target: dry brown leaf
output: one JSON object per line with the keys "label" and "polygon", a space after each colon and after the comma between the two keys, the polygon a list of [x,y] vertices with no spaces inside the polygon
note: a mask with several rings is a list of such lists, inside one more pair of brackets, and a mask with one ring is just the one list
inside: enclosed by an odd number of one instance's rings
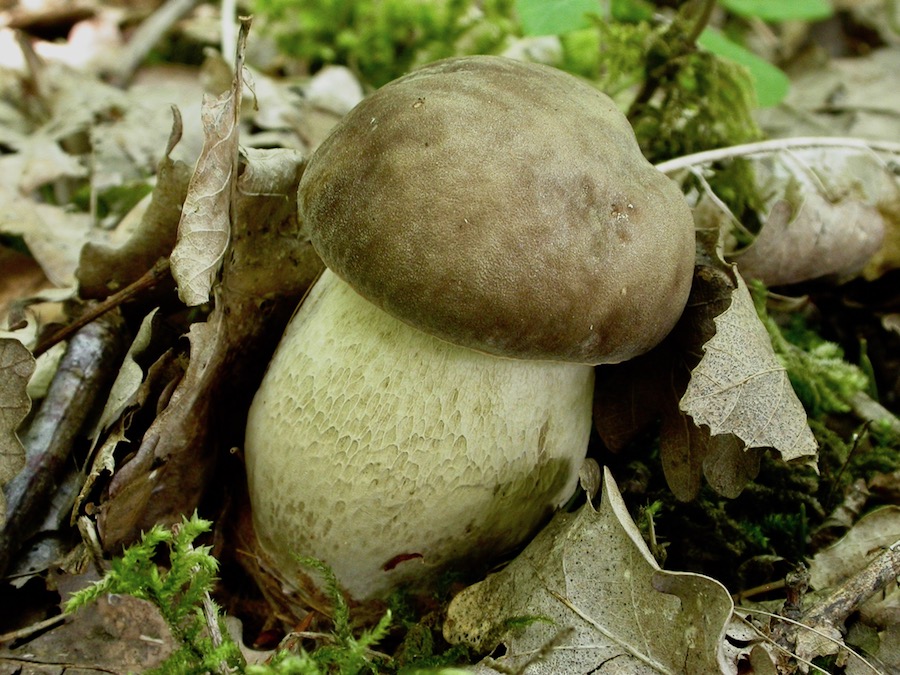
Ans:
{"label": "dry brown leaf", "polygon": [[[818,59],[810,59],[811,67],[805,72],[793,74],[790,91],[783,105],[758,112],[761,124],[771,137],[784,138],[823,135],[895,140],[900,138],[900,119],[897,114],[900,104],[900,89],[884,85],[894,79],[900,67],[900,46],[894,45],[873,49],[869,54],[855,54],[850,57],[833,59],[823,66]],[[898,12],[896,4],[877,1],[868,3],[882,10],[893,5],[893,13]],[[891,26],[891,21],[882,18],[875,28],[882,29]],[[900,23],[892,17],[895,34]]]}
{"label": "dry brown leaf", "polygon": [[[107,485],[117,466],[116,452],[121,442],[128,448],[133,447],[132,440],[141,436],[140,415],[145,412],[149,415],[154,415],[165,406],[171,393],[184,376],[187,359],[168,349],[150,366],[139,388],[127,402],[125,413],[113,421],[106,432],[98,435],[90,462],[90,469],[81,491],[75,502],[75,513],[93,512],[97,508],[93,505],[87,505],[99,491],[98,485]],[[118,514],[130,523],[130,514]],[[137,430],[132,428],[133,423]]]}
{"label": "dry brown leaf", "polygon": [[[900,542],[900,507],[890,506],[871,512],[858,521],[840,541],[815,555],[810,564],[810,585],[819,592],[818,601],[808,604],[800,618],[800,623],[813,629],[796,631],[794,650],[800,657],[808,659],[837,653],[853,632],[867,631],[875,634],[874,642],[867,651],[889,661],[893,658],[887,649],[883,652],[879,649],[877,633],[897,625],[897,618],[900,614],[900,590],[895,582],[900,566],[900,557],[897,553]],[[832,640],[822,640],[821,634],[828,635]],[[863,672],[859,667],[853,672]]]}
{"label": "dry brown leaf", "polygon": [[155,524],[172,525],[180,521],[181,517],[197,508],[215,461],[215,449],[209,441],[211,430],[210,410],[222,379],[226,378],[221,355],[224,350],[219,345],[227,339],[220,320],[193,324],[188,336],[191,346],[191,359],[188,368],[167,404],[144,434],[135,456],[117,470],[110,485],[108,496],[99,507],[97,524],[105,550],[113,551],[134,541],[141,531],[146,531]]}
{"label": "dry brown leaf", "polygon": [[181,135],[180,115],[176,114],[167,152],[158,165],[156,185],[146,206],[139,205],[136,209],[144,208],[139,223],[129,237],[121,246],[113,247],[106,244],[89,242],[80,251],[77,274],[80,285],[80,295],[84,298],[103,298],[137,280],[161,258],[169,256],[175,244],[178,225],[190,178],[190,168],[184,163],[170,159],[171,152]]}
{"label": "dry brown leaf", "polygon": [[683,383],[680,390],[671,377],[674,355],[668,344],[664,343],[659,348],[624,363],[596,368],[595,389],[593,404],[593,414],[594,426],[608,448],[614,452],[620,452],[660,417],[673,400],[677,406],[677,401],[683,391]]}
{"label": "dry brown leaf", "polygon": [[799,204],[793,205],[787,200],[776,201],[772,206],[765,225],[753,245],[736,257],[741,272],[749,278],[756,278],[771,286],[791,284],[830,275],[845,279],[859,273],[881,246],[885,236],[885,222],[877,208],[858,201],[831,203],[817,193],[809,193],[802,196]]}
{"label": "dry brown leaf", "polygon": [[211,290],[228,246],[232,223],[238,160],[239,122],[243,84],[243,48],[246,38],[247,26],[242,26],[237,59],[231,88],[216,98],[204,96],[201,114],[204,130],[204,146],[188,188],[178,229],[178,238],[171,256],[171,269],[178,286],[179,298],[190,307],[208,302]]}
{"label": "dry brown leaf", "polygon": [[[900,159],[900,144],[888,141],[869,142],[854,138],[813,137],[772,140],[703,152],[662,163],[657,168],[701,186],[690,191],[696,221],[727,233],[734,233],[727,255],[738,262],[741,273],[770,285],[788,284],[823,277],[838,277],[841,281],[861,273],[870,280],[900,266],[900,181],[892,168]],[[756,215],[763,228],[748,247],[737,249],[737,242],[752,238],[705,179],[716,162],[743,161],[751,171],[761,206]]]}
{"label": "dry brown leaf", "polygon": [[667,484],[675,497],[681,501],[689,501],[695,498],[700,491],[703,472],[703,463],[709,451],[708,444],[708,434],[694,424],[690,417],[679,411],[676,398],[667,404],[662,412],[662,422],[660,430],[660,458]]}
{"label": "dry brown leaf", "polygon": [[[177,644],[159,611],[150,602],[125,595],[103,597],[86,609],[77,612],[70,620],[42,633],[28,641],[27,649],[2,647],[0,651],[0,673],[109,673],[144,672],[160,665],[177,648]],[[60,592],[65,599],[69,593],[82,588],[95,577],[59,577]]]}
{"label": "dry brown leaf", "polygon": [[732,434],[741,440],[747,448],[774,448],[785,461],[814,456],[818,447],[807,423],[806,413],[793,391],[786,372],[775,356],[767,332],[758,317],[746,285],[738,274],[732,303],[728,310],[715,318],[716,335],[704,345],[704,356],[693,372],[680,406],[697,424],[708,426],[711,435]]}
{"label": "dry brown leaf", "polygon": [[741,273],[748,278],[758,278],[768,285],[790,284],[825,276],[835,276],[841,279],[850,278],[868,266],[875,276],[900,263],[897,253],[883,250],[885,241],[891,242],[900,235],[900,182],[890,169],[891,155],[858,148],[834,146],[810,146],[756,155],[750,158],[758,188],[766,200],[767,213],[760,214],[763,227],[753,244],[735,255]]}
{"label": "dry brown leaf", "polygon": [[35,202],[15,190],[10,190],[0,182],[0,232],[22,237],[33,257],[49,280],[59,286],[73,285],[79,250],[90,235],[92,226],[90,216],[84,213],[73,213],[61,207]]}
{"label": "dry brown leaf", "polygon": [[75,274],[81,249],[92,233],[93,227],[89,214],[69,212],[63,208],[46,204],[34,204],[34,211],[36,218],[31,229],[23,234],[23,238],[30,252],[41,267],[47,277],[58,287],[75,286]]}
{"label": "dry brown leaf", "polygon": [[144,317],[137,334],[129,348],[109,392],[104,408],[89,437],[96,441],[99,433],[107,428],[120,417],[139,389],[144,379],[144,373],[139,364],[135,361],[135,357],[140,355],[149,347],[152,330],[152,323],[158,307]]}
{"label": "dry brown leaf", "polygon": [[728,591],[716,581],[703,575],[662,571],[648,551],[621,498],[612,476],[605,470],[603,492],[597,512],[588,504],[575,514],[558,514],[524,551],[503,570],[464,590],[451,603],[443,632],[450,643],[464,643],[484,653],[503,642],[507,653],[496,661],[486,660],[482,665],[515,670],[529,664],[527,673],[697,673],[736,672],[735,666],[722,661],[724,633],[733,608]]}
{"label": "dry brown leaf", "polygon": [[166,63],[152,64],[145,64],[135,74],[128,89],[129,95],[147,105],[147,102],[164,103],[166,108],[175,107],[181,112],[184,129],[183,138],[171,154],[173,160],[186,162],[193,167],[202,151],[203,141],[203,128],[200,114],[204,89],[204,83],[195,66]]}
{"label": "dry brown leaf", "polygon": [[0,329],[9,325],[8,321],[10,308],[21,298],[32,295],[50,286],[49,280],[32,257],[0,245],[0,269],[4,270],[0,278]]}
{"label": "dry brown leaf", "polygon": [[298,220],[295,196],[304,162],[299,153],[286,150],[245,150],[246,162],[238,182],[234,230],[214,309],[205,323],[193,324],[188,337],[191,345],[189,365],[167,405],[145,433],[135,456],[116,472],[109,489],[109,498],[101,504],[98,522],[105,546],[109,549],[133,540],[138,533],[158,522],[172,524],[196,507],[216,456],[216,443],[241,444],[245,414],[269,356],[301,295],[323,268]]}
{"label": "dry brown leaf", "polygon": [[[30,351],[17,340],[9,338],[0,338],[0,486],[4,485],[20,471],[25,462],[25,449],[15,432],[31,408],[31,400],[27,393],[27,385],[36,363]],[[0,490],[0,523],[5,522],[5,512],[6,502]]]}
{"label": "dry brown leaf", "polygon": [[844,580],[861,569],[887,547],[900,540],[900,506],[887,506],[871,512],[858,521],[838,542],[816,554],[810,564],[810,585],[814,588],[820,590],[828,589]]}
{"label": "dry brown leaf", "polygon": [[0,170],[4,175],[17,180],[14,186],[22,195],[28,195],[43,186],[62,178],[84,178],[89,174],[86,167],[76,156],[64,151],[59,142],[59,136],[56,129],[49,130],[43,129],[31,134],[20,142],[16,149],[17,153],[4,155],[0,160]]}
{"label": "dry brown leaf", "polygon": [[[759,448],[747,448],[744,443],[732,434],[723,434],[711,437],[704,433],[702,442],[706,445],[702,466],[704,475],[709,484],[717,493],[729,498],[735,498],[740,495],[746,485],[758,475],[763,450]],[[700,430],[705,432],[705,427]]]}
{"label": "dry brown leaf", "polygon": [[630,362],[597,368],[594,416],[595,429],[610,449],[617,452],[660,418],[660,455],[668,486],[679,500],[690,501],[699,493],[702,477],[721,495],[735,498],[757,474],[762,451],[772,446],[787,460],[815,454],[816,446],[805,413],[773,351],[769,337],[756,312],[746,287],[733,268],[719,258],[719,224],[707,222],[702,216],[698,222],[698,253],[691,293],[682,318],[664,343],[649,353]]}
{"label": "dry brown leaf", "polygon": [[[713,262],[715,242],[711,240],[709,254],[700,255],[689,300],[684,315],[676,328],[663,344],[646,355],[625,363],[597,368],[594,419],[597,432],[611,450],[618,451],[646,430],[655,420],[660,419],[660,456],[667,483],[675,496],[682,501],[689,501],[698,495],[704,475],[711,486],[725,497],[736,497],[757,473],[761,449],[747,449],[733,434],[724,432],[712,437],[708,428],[700,426],[678,406],[687,388],[690,373],[699,364],[692,355],[701,353],[704,347],[716,334],[716,319],[731,307],[734,290],[733,271],[722,262]],[[759,411],[751,409],[741,413],[752,416]]]}

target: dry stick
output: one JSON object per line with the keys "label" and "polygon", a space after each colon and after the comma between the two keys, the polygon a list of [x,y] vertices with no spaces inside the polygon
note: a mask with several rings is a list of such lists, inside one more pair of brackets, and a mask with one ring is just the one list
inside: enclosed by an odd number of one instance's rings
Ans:
{"label": "dry stick", "polygon": [[900,434],[900,419],[887,409],[863,392],[858,392],[851,398],[850,402],[854,414],[860,419],[864,421],[887,424],[893,433]]}
{"label": "dry stick", "polygon": [[803,624],[839,626],[864,602],[878,592],[886,588],[888,584],[895,582],[900,573],[900,540],[898,540],[859,572],[844,582],[831,594],[805,611],[802,617]]}
{"label": "dry stick", "polygon": [[[649,102],[664,80],[670,77],[680,69],[680,58],[695,50],[697,40],[709,21],[716,3],[712,0],[695,0],[693,15],[689,18],[693,21],[690,32],[683,41],[676,41],[675,45],[679,50],[671,55],[660,65],[648,73],[639,91],[626,114],[629,121],[633,123],[638,115]],[[672,27],[667,28],[667,35]]]}
{"label": "dry stick", "polygon": [[[798,631],[808,631],[833,644],[837,647],[845,649],[876,675],[884,675],[860,654],[847,646],[841,641],[814,627],[775,613],[748,607],[740,607],[739,611],[768,617],[791,625]],[[783,653],[818,672],[828,675],[828,673],[808,660],[799,656],[777,642],[746,618],[738,614],[736,609],[735,616],[755,631],[763,640]]]}
{"label": "dry stick", "polygon": [[38,357],[56,344],[67,339],[83,327],[96,320],[106,313],[132,299],[141,293],[153,287],[168,278],[169,262],[167,258],[161,258],[150,270],[137,280],[113,295],[87,309],[84,313],[72,322],[40,343],[33,351],[34,356]]}
{"label": "dry stick", "polygon": [[[805,611],[798,620],[742,606],[739,610],[768,616],[795,626],[795,631],[808,630],[841,647],[845,646],[819,629],[824,627],[837,628],[868,599],[895,581],[900,573],[900,539],[859,572],[845,581],[835,590],[825,598]],[[880,672],[863,657],[852,650],[848,650],[874,673]],[[787,649],[773,641],[779,649]],[[809,665],[807,661],[799,660]]]}
{"label": "dry stick", "polygon": [[785,139],[774,139],[738,145],[695,153],[656,164],[657,170],[667,174],[692,167],[735,158],[743,158],[796,149],[816,149],[828,147],[871,151],[877,153],[900,153],[900,143],[877,140],[870,140],[851,137],[798,137]]}
{"label": "dry stick", "polygon": [[22,440],[26,450],[26,467],[5,486],[7,501],[7,520],[0,535],[0,577],[5,575],[14,556],[40,522],[46,507],[70,465],[70,455],[75,441],[94,411],[94,403],[104,394],[124,355],[124,342],[121,338],[121,321],[118,315],[107,315],[100,320],[85,326],[72,337],[43,402]]}
{"label": "dry stick", "polygon": [[0,644],[6,643],[21,639],[28,638],[35,634],[46,630],[66,621],[68,615],[62,614],[58,614],[47,619],[32,624],[23,628],[6,633],[0,635]]}
{"label": "dry stick", "polygon": [[133,35],[127,46],[120,66],[115,73],[113,78],[116,85],[122,87],[126,86],[152,49],[172,26],[191,11],[199,0],[168,0],[162,6],[143,22]]}

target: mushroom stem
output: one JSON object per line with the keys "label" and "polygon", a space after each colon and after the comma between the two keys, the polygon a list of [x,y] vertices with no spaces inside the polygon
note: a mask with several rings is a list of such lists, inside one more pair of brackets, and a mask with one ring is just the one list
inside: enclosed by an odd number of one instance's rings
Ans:
{"label": "mushroom stem", "polygon": [[294,556],[311,556],[327,562],[350,595],[358,600],[382,596],[402,582],[424,586],[453,564],[478,565],[518,545],[573,493],[590,432],[593,366],[547,361],[523,361],[491,356],[439,340],[405,324],[372,305],[327,269],[293,318],[250,410],[246,441],[246,457],[254,524],[260,544],[286,581],[307,577]]}

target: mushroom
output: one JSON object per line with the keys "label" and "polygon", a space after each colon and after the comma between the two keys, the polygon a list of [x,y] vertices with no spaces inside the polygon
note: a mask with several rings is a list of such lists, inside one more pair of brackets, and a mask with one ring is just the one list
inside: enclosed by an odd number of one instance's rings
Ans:
{"label": "mushroom", "polygon": [[422,588],[445,570],[490,562],[523,542],[573,493],[590,434],[593,365],[625,361],[656,346],[678,321],[687,299],[695,260],[692,215],[679,189],[646,161],[625,118],[606,96],[574,77],[552,68],[497,57],[477,56],[438,61],[387,84],[353,109],[314,153],[299,185],[299,208],[314,245],[328,267],[293,317],[251,407],[244,446],[254,526],[263,555],[283,581],[309,595],[316,587],[296,555],[317,557],[330,565],[343,588],[356,600],[380,599],[401,583]]}

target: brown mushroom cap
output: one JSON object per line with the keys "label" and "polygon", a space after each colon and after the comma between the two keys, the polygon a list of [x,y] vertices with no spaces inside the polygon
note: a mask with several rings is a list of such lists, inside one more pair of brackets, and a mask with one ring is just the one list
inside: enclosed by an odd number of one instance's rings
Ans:
{"label": "brown mushroom cap", "polygon": [[328,266],[371,302],[409,324],[445,340],[499,356],[597,363],[617,363],[649,350],[669,332],[682,313],[690,287],[694,262],[694,230],[691,213],[679,189],[643,158],[630,125],[608,97],[574,77],[552,68],[497,57],[477,56],[438,61],[382,87],[349,113],[314,154],[299,185],[299,207],[312,235],[313,244]]}

